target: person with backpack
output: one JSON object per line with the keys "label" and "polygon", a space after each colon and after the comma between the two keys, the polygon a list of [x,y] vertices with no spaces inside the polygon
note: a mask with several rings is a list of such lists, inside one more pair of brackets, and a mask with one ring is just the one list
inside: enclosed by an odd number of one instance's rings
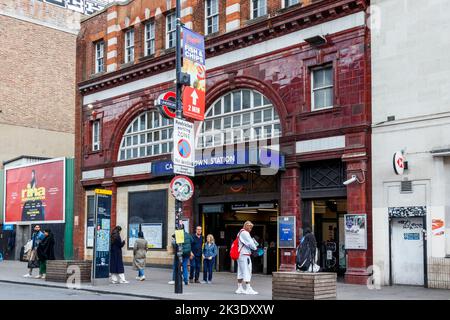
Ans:
{"label": "person with backpack", "polygon": [[[230,255],[233,260],[237,260],[238,266],[237,278],[238,284],[238,289],[234,292],[237,294],[245,294],[254,295],[258,294],[250,285],[252,274],[252,263],[251,259],[252,251],[257,250],[258,244],[255,239],[251,237],[250,233],[253,227],[253,223],[250,221],[246,221],[238,234],[236,239],[233,243],[230,251]],[[246,285],[246,289],[243,288],[243,281]]]}
{"label": "person with backpack", "polygon": [[183,251],[182,258],[182,267],[184,284],[187,285],[189,284],[188,263],[190,259],[193,259],[194,255],[192,251],[192,247],[193,239],[191,235],[187,232],[184,229],[184,242],[182,245],[182,253]]}
{"label": "person with backpack", "polygon": [[301,238],[300,243],[297,249],[296,260],[296,269],[300,271],[318,272],[320,268],[319,266],[315,264],[316,258],[316,251],[317,243],[315,237],[310,228],[305,228],[304,236]]}

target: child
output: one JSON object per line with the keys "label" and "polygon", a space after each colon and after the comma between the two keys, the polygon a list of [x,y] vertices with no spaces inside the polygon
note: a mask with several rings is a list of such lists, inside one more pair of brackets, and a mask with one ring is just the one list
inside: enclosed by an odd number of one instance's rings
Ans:
{"label": "child", "polygon": [[217,255],[217,247],[215,243],[214,238],[212,234],[208,234],[210,235],[207,235],[207,241],[204,246],[203,249],[203,282],[201,283],[206,283],[211,284],[212,282],[212,277],[213,267],[215,262],[215,258]]}

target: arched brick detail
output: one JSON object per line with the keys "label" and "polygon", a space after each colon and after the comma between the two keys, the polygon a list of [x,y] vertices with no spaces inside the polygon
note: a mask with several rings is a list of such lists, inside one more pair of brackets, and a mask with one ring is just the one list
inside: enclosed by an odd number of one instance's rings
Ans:
{"label": "arched brick detail", "polygon": [[231,79],[233,80],[227,79],[217,83],[211,88],[207,88],[206,103],[206,112],[213,103],[222,96],[232,91],[240,89],[250,89],[258,92],[262,94],[268,99],[270,100],[279,116],[283,135],[287,128],[285,128],[286,123],[287,109],[281,98],[273,87],[266,83],[256,78],[245,76],[236,76]]}

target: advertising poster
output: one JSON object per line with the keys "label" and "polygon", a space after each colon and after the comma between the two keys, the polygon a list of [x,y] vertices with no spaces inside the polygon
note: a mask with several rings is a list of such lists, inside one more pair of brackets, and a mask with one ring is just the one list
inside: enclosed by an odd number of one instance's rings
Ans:
{"label": "advertising poster", "polygon": [[129,248],[133,248],[135,242],[137,238],[138,240],[139,224],[129,224],[129,228],[128,231],[129,235],[128,240],[128,246]]}
{"label": "advertising poster", "polygon": [[295,216],[281,216],[279,217],[278,218],[278,223],[279,233],[278,231],[279,239],[279,248],[295,248],[296,246],[295,222]]}
{"label": "advertising poster", "polygon": [[5,224],[55,223],[64,223],[65,217],[65,158],[61,158],[52,160],[40,162],[35,164],[6,169],[4,181],[5,189],[4,220]]}
{"label": "advertising poster", "polygon": [[345,224],[345,249],[367,249],[367,219],[366,214],[344,214]]}
{"label": "advertising poster", "polygon": [[95,189],[95,196],[96,209],[95,216],[95,227],[94,229],[95,233],[94,256],[95,254],[93,271],[94,279],[105,279],[109,278],[110,241],[110,222],[111,212],[112,190]]}
{"label": "advertising poster", "polygon": [[147,241],[148,243],[148,247],[154,249],[161,249],[162,247],[163,234],[162,225],[161,223],[150,223],[148,224],[142,224],[141,227],[144,237]]}

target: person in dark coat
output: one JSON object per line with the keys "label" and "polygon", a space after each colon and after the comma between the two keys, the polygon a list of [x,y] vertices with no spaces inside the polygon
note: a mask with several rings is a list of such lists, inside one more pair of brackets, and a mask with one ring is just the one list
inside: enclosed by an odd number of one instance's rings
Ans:
{"label": "person in dark coat", "polygon": [[55,243],[54,236],[50,229],[44,230],[45,237],[39,244],[37,249],[37,253],[39,260],[39,274],[40,278],[45,279],[46,275],[46,265],[48,260],[55,260],[55,255],[54,251]]}
{"label": "person in dark coat", "polygon": [[297,270],[305,271],[309,271],[316,272],[314,269],[316,257],[316,253],[317,243],[314,235],[309,228],[306,228],[304,234],[304,235],[300,241],[300,244],[297,250],[296,265]]}
{"label": "person in dark coat", "polygon": [[111,244],[110,263],[110,267],[111,279],[112,283],[129,283],[125,278],[123,261],[122,254],[122,248],[125,244],[125,241],[121,239],[120,233],[122,229],[120,226],[116,226],[113,230],[111,234]]}
{"label": "person in dark coat", "polygon": [[202,227],[197,225],[195,234],[192,235],[192,250],[193,255],[190,262],[190,270],[189,283],[199,283],[199,276],[201,268],[202,256],[203,244]]}

